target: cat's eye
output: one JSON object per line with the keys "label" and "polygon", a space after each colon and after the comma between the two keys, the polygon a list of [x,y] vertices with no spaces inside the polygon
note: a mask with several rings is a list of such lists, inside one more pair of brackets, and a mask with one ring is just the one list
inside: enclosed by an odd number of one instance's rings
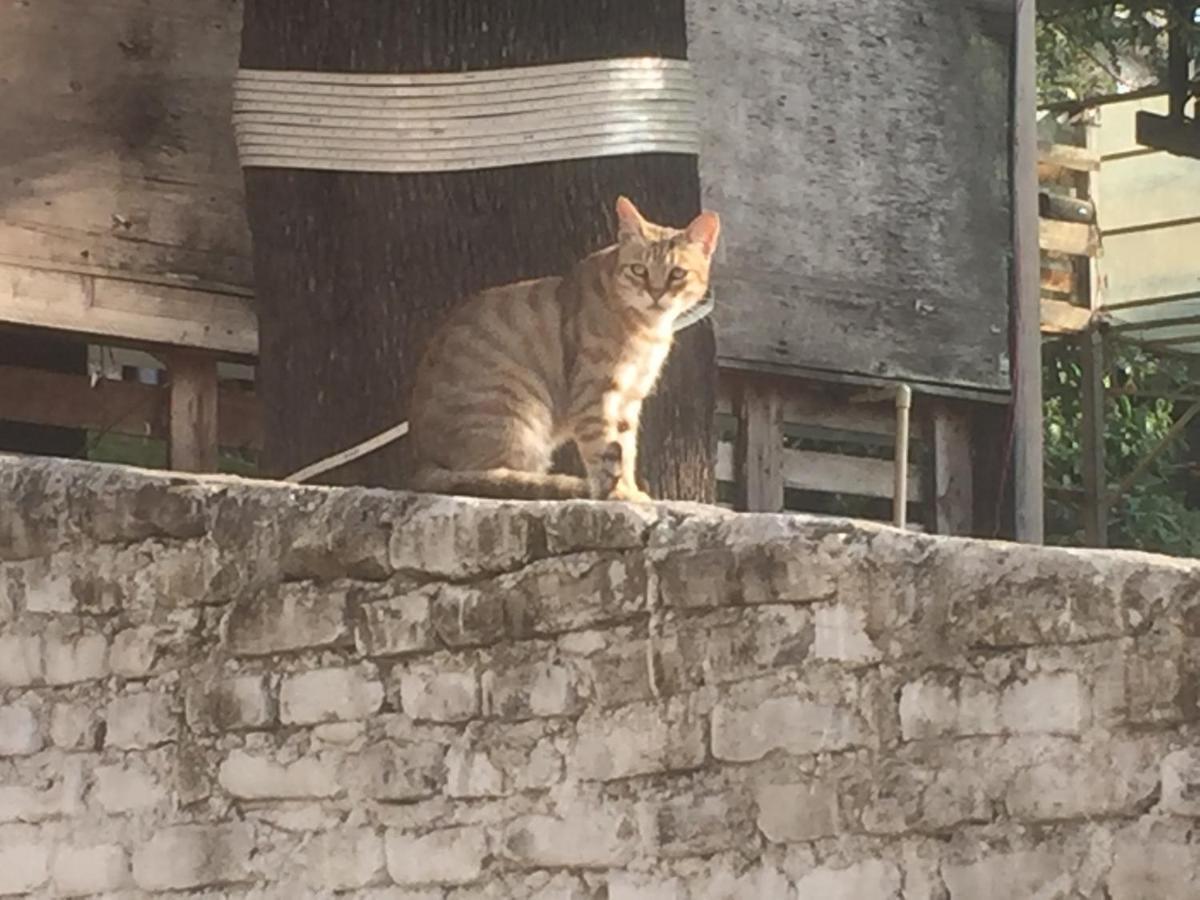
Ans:
{"label": "cat's eye", "polygon": [[645,278],[648,277],[648,270],[646,266],[641,264],[631,264],[630,269],[634,276],[641,278]]}
{"label": "cat's eye", "polygon": [[673,267],[669,274],[669,281],[678,281],[684,279],[688,273],[684,269],[677,267]]}

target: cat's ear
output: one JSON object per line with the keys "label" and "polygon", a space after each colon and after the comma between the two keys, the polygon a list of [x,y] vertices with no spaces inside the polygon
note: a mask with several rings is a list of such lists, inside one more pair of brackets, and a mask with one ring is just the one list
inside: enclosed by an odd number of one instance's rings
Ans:
{"label": "cat's ear", "polygon": [[717,214],[709,211],[704,211],[691,222],[685,232],[688,240],[701,245],[706,256],[712,256],[716,246],[720,230],[720,222]]}
{"label": "cat's ear", "polygon": [[620,238],[632,237],[643,238],[645,234],[645,220],[634,204],[626,196],[619,196],[616,202],[616,210],[618,221],[618,234]]}

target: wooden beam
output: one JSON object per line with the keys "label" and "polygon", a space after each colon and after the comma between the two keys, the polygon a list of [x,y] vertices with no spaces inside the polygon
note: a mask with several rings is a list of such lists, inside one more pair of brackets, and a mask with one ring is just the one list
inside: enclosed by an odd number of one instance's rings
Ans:
{"label": "wooden beam", "polygon": [[[1014,425],[1012,462],[1014,475],[1015,536],[1018,541],[1037,544],[1044,542],[1044,467],[1040,315],[1038,187],[1037,174],[1036,5],[1034,0],[1015,3],[1015,42],[1013,92],[1013,172],[1014,360]],[[1059,222],[1042,224],[1057,227],[1091,227]]]}
{"label": "wooden beam", "polygon": [[1073,269],[1057,268],[1047,264],[1044,258],[1040,270],[1040,286],[1043,291],[1049,291],[1061,294],[1074,295],[1076,288],[1076,274]]}
{"label": "wooden beam", "polygon": [[1059,170],[1064,169],[1074,171],[1098,171],[1100,167],[1100,156],[1089,148],[1069,145],[1039,142],[1038,149],[1038,161],[1039,167],[1043,166]]}
{"label": "wooden beam", "polygon": [[[1038,232],[1039,236],[1039,245],[1042,250],[1080,256],[1094,256],[1098,251],[1100,239],[1098,229],[1093,225],[1083,223],[1044,219],[1039,220]],[[1034,200],[1035,206],[1037,201],[1035,196]]]}
{"label": "wooden beam", "polygon": [[192,348],[237,357],[251,357],[257,354],[257,318],[251,301],[245,297],[17,265],[0,262],[0,323],[49,329],[84,336],[103,337],[139,346]]}
{"label": "wooden beam", "polygon": [[[780,400],[782,420],[785,427],[797,425],[874,436],[894,437],[895,422],[894,391],[889,389],[878,403],[850,402],[856,391],[855,387],[781,376],[758,375],[760,383],[773,386]],[[721,369],[716,413],[736,416],[736,395],[739,378],[745,377],[735,370]],[[921,418],[913,418],[911,435],[917,440],[926,440],[928,435]]]}
{"label": "wooden beam", "polygon": [[172,352],[168,362],[170,401],[169,426],[169,465],[174,470],[200,472],[216,472],[218,459],[217,408],[217,379],[216,358],[212,355],[180,350]]}
{"label": "wooden beam", "polygon": [[967,535],[972,534],[974,519],[973,500],[974,492],[971,447],[971,425],[969,416],[959,409],[949,404],[941,403],[933,409],[932,419],[934,469],[934,484],[933,499],[935,531],[940,534]]}
{"label": "wooden beam", "polygon": [[784,508],[783,441],[781,398],[775,387],[754,378],[742,378],[737,381],[736,400],[738,428],[734,459],[735,509],[753,512],[778,512]]}
{"label": "wooden beam", "polygon": [[1081,335],[1079,343],[1081,356],[1081,469],[1084,493],[1082,506],[1083,526],[1086,545],[1093,547],[1107,547],[1107,488],[1105,454],[1106,393],[1104,386],[1105,358],[1102,335],[1093,327]]}
{"label": "wooden beam", "polygon": [[1074,334],[1087,329],[1093,317],[1092,311],[1064,301],[1048,299],[1043,297],[1040,302],[1041,313],[1040,324],[1041,332],[1045,334]]}
{"label": "wooden beam", "polygon": [[[837,493],[891,500],[894,492],[894,465],[892,460],[875,458],[846,456],[842,454],[784,448],[782,461],[783,481],[785,488],[820,493]],[[717,477],[720,481],[735,482],[735,448],[732,443],[722,442],[718,444]],[[909,502],[921,502],[928,498],[928,486],[925,474],[919,467],[909,466]]]}
{"label": "wooden beam", "polygon": [[[168,437],[167,417],[169,400],[167,390],[158,386],[100,378],[94,381],[87,377],[14,366],[0,366],[0,419],[101,432],[164,439]],[[257,449],[261,441],[261,419],[255,394],[224,383],[218,389],[218,440],[221,447]]]}

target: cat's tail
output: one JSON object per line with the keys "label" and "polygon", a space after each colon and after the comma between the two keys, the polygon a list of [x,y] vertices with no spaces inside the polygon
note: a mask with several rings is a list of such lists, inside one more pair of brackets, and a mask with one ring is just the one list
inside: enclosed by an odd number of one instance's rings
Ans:
{"label": "cat's tail", "polygon": [[409,481],[408,487],[415,491],[499,499],[541,500],[546,499],[577,499],[590,497],[588,482],[583,478],[568,475],[533,473],[503,468],[469,471],[458,471],[429,467],[417,471]]}

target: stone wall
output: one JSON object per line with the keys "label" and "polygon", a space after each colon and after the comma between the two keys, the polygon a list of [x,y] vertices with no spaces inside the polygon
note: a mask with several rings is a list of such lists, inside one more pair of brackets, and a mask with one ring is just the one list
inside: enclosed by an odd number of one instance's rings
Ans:
{"label": "stone wall", "polygon": [[724,514],[697,508],[475,503],[369,491],[305,489],[8,458],[0,460],[0,895],[140,897],[186,891],[197,897],[612,900],[791,898],[798,900],[1192,900],[1200,895],[1200,749],[1200,566],[1144,556],[1035,549],[907,535],[835,520]]}

